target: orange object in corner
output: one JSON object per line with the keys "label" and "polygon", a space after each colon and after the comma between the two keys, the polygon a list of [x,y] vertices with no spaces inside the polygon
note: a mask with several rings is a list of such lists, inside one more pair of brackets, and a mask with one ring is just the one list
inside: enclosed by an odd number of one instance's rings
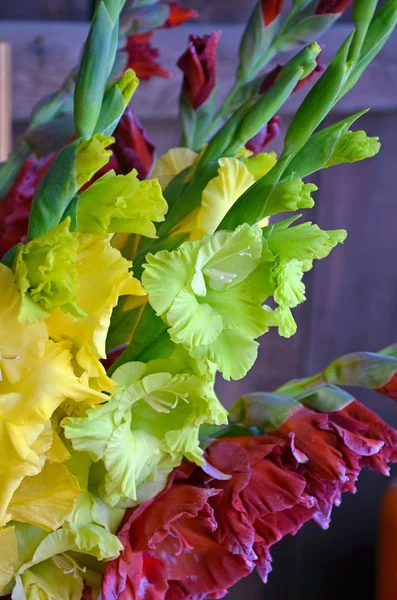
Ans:
{"label": "orange object in corner", "polygon": [[397,600],[397,479],[393,479],[386,489],[382,501],[380,511],[378,553],[378,581],[377,600]]}

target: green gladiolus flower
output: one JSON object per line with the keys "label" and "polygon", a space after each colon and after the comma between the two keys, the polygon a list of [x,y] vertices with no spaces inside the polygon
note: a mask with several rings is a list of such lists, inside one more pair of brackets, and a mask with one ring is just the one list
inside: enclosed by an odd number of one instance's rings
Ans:
{"label": "green gladiolus flower", "polygon": [[253,340],[267,331],[269,315],[261,306],[268,295],[268,282],[265,278],[259,284],[255,272],[262,261],[263,247],[262,232],[259,226],[251,227],[245,224],[233,232],[219,232],[198,242],[186,242],[173,252],[162,251],[154,255],[148,254],[142,280],[149,295],[149,301],[156,313],[164,319],[170,327],[169,333],[172,340],[183,345],[194,358],[205,359],[214,363],[227,380],[242,378],[255,361],[258,344]]}
{"label": "green gladiolus flower", "polygon": [[78,275],[75,260],[78,245],[78,241],[69,230],[70,219],[68,218],[45,234],[21,246],[17,255],[14,269],[16,280],[22,295],[22,303],[19,317],[21,321],[26,323],[41,320],[49,316],[54,309],[58,307],[65,313],[69,313],[76,319],[83,318],[86,314],[77,307],[76,292],[76,286]]}
{"label": "green gladiolus flower", "polygon": [[300,177],[287,182],[278,184],[269,197],[264,214],[265,217],[284,212],[290,212],[305,208],[312,208],[314,205],[314,201],[310,194],[318,189],[316,185],[311,183],[305,184]]}
{"label": "green gladiolus flower", "polygon": [[332,155],[325,165],[325,168],[340,164],[357,162],[375,156],[379,152],[381,145],[378,137],[368,137],[365,131],[361,130],[359,131],[348,131],[342,136],[339,139]]}
{"label": "green gladiolus flower", "polygon": [[140,181],[137,176],[137,171],[133,170],[128,175],[116,175],[114,171],[108,172],[95,182],[86,190],[79,195],[77,213],[77,227],[79,231],[105,235],[116,232],[135,233],[152,238],[156,236],[156,229],[153,221],[158,222],[164,221],[164,216],[167,210],[167,203],[163,197],[160,185],[156,179]]}
{"label": "green gladiolus flower", "polygon": [[303,274],[312,268],[313,260],[325,258],[338,243],[343,243],[347,233],[343,230],[324,231],[309,222],[292,227],[288,227],[297,217],[287,220],[268,227],[264,231],[264,236],[267,241],[269,249],[275,257],[275,265],[272,272],[272,279],[274,286],[274,299],[279,306],[275,312],[279,333],[282,337],[291,337],[296,331],[296,324],[290,309],[305,301],[305,287],[302,281]]}
{"label": "green gladiolus flower", "polygon": [[[168,473],[185,457],[199,464],[203,461],[198,438],[199,428],[203,423],[222,424],[227,422],[227,414],[213,393],[213,386],[204,376],[200,377],[192,372],[187,363],[181,372],[181,361],[172,358],[165,360],[154,360],[146,364],[139,362],[127,363],[114,372],[113,378],[119,385],[119,389],[110,401],[97,409],[88,411],[84,418],[66,417],[62,423],[66,437],[71,440],[75,451],[87,451],[95,462],[101,461],[105,472],[103,496],[108,505],[114,506],[120,502],[138,501],[142,498],[138,488],[143,485],[145,498],[152,483],[159,479],[164,486]],[[151,490],[154,494],[159,492],[159,486],[155,484]]]}

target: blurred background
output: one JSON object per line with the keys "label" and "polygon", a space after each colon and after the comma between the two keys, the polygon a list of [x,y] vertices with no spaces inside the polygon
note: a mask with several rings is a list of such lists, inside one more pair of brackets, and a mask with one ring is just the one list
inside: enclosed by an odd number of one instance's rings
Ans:
{"label": "blurred background", "polygon": [[[368,161],[327,170],[310,179],[320,187],[315,196],[317,206],[306,216],[324,228],[347,228],[348,240],[306,276],[307,300],[295,313],[299,331],[291,340],[281,339],[274,330],[262,340],[259,359],[245,381],[230,383],[220,382],[218,391],[226,404],[231,404],[242,392],[269,391],[289,379],[307,376],[321,370],[338,355],[354,351],[376,351],[397,341],[397,280],[396,257],[397,201],[396,192],[397,157],[397,37],[396,33],[359,84],[342,102],[330,120],[338,120],[370,105],[373,109],[360,120],[359,127],[380,138],[382,149],[378,156]],[[369,600],[375,597],[377,530],[381,499],[388,481],[376,473],[364,472],[359,482],[357,496],[346,496],[341,507],[335,510],[330,531],[324,532],[313,524],[308,524],[297,536],[286,539],[273,548],[273,572],[266,586],[254,575],[240,583],[229,595],[232,600],[245,596],[251,600],[335,600]],[[57,89],[68,72],[77,61],[94,5],[94,0],[14,0],[0,5],[0,38],[10,41],[13,49],[13,128],[15,137],[24,130],[32,107],[39,98]],[[177,30],[160,31],[155,35],[154,43],[161,51],[160,61],[172,74],[171,80],[155,79],[143,84],[133,100],[133,107],[149,132],[160,153],[178,144],[177,100],[182,76],[173,64],[185,48],[189,32],[208,33],[218,28],[223,30],[219,51],[218,80],[222,95],[230,86],[236,66],[238,39],[256,0],[184,0],[184,6],[198,9],[201,17]],[[397,410],[391,399],[357,389],[356,397],[378,412],[390,424],[397,428]],[[351,28],[351,12],[347,11],[337,26],[325,36],[324,64]],[[284,130],[300,98],[296,95],[282,113]],[[282,140],[277,140],[272,149],[280,149]]]}

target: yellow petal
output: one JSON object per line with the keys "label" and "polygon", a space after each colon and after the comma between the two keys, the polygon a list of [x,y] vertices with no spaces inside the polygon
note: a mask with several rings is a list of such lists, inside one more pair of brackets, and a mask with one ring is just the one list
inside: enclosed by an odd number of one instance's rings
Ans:
{"label": "yellow petal", "polygon": [[41,443],[39,439],[40,434],[45,430],[45,425],[36,423],[28,426],[13,423],[1,417],[0,418],[0,478],[1,482],[0,493],[0,526],[6,524],[10,519],[10,515],[7,514],[7,509],[13,494],[25,477],[35,475],[39,473],[44,463],[45,457],[37,452],[33,447],[36,442],[36,449],[41,449]]}
{"label": "yellow petal", "polygon": [[115,389],[115,384],[107,375],[100,359],[106,357],[105,344],[112,312],[118,301],[120,295],[128,294],[142,296],[146,294],[139,281],[133,278],[130,271],[131,263],[122,257],[119,251],[111,246],[109,240],[92,234],[80,234],[79,239],[80,248],[78,260],[79,284],[77,294],[78,304],[87,314],[86,318],[76,321],[68,315],[58,311],[48,318],[47,323],[51,337],[56,340],[70,340],[73,345],[72,351],[75,355],[78,365],[83,371],[82,380],[91,386],[112,393]]}
{"label": "yellow petal", "polygon": [[47,459],[51,462],[56,463],[60,463],[64,462],[70,458],[70,454],[60,438],[58,434],[54,428],[53,433],[53,440],[50,448],[47,453]]}
{"label": "yellow petal", "polygon": [[21,295],[16,285],[12,271],[0,263],[0,285],[1,289],[0,302],[0,380],[5,377],[11,382],[17,382],[25,371],[30,369],[32,360],[38,359],[43,355],[48,337],[46,325],[42,323],[23,325],[18,320],[21,304]]}
{"label": "yellow petal", "polygon": [[59,528],[73,509],[74,503],[80,491],[77,479],[69,471],[65,465],[46,463],[44,467],[39,474],[33,477],[26,477],[15,492],[8,509],[12,520],[31,524],[49,531]]}
{"label": "yellow petal", "polygon": [[18,560],[17,540],[14,528],[12,526],[0,529],[0,595],[3,589],[12,578],[14,574],[13,564]]}
{"label": "yellow petal", "polygon": [[244,161],[248,169],[255,179],[258,179],[267,174],[273,167],[277,161],[277,156],[275,152],[270,152],[268,153],[260,153],[250,158],[246,158]]}
{"label": "yellow petal", "polygon": [[172,179],[178,174],[186,168],[192,166],[197,157],[197,153],[188,148],[172,148],[165,154],[158,158],[151,178],[158,178],[158,179],[163,191],[164,191]]}
{"label": "yellow petal", "polygon": [[253,184],[255,180],[253,175],[249,171],[245,164],[239,160],[234,158],[222,158],[218,161],[220,166],[217,176],[209,182],[203,192],[201,206],[198,216],[198,232],[193,233],[194,239],[199,239],[205,234],[210,234],[214,233],[228,211],[242,194]]}

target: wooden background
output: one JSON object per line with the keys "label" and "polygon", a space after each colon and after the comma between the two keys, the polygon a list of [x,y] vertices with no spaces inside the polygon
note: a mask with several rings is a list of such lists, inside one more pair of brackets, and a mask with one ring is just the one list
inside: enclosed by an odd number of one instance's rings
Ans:
{"label": "wooden background", "polygon": [[[381,138],[382,152],[376,158],[355,165],[326,170],[313,180],[319,187],[316,197],[316,205],[308,217],[324,228],[346,228],[349,234],[346,243],[315,267],[305,278],[308,301],[296,311],[299,332],[290,340],[281,339],[273,332],[263,338],[258,362],[244,382],[220,383],[219,391],[228,404],[242,392],[273,389],[287,379],[305,376],[318,371],[340,354],[360,350],[375,351],[397,340],[397,292],[396,249],[397,208],[396,187],[397,77],[397,40],[395,35],[359,85],[342,103],[334,120],[366,106],[375,108],[360,121],[359,127]],[[273,549],[274,570],[266,587],[255,575],[237,585],[229,596],[236,600],[244,595],[251,600],[355,600],[373,600],[374,593],[377,519],[380,500],[387,480],[376,474],[365,472],[360,479],[358,496],[346,496],[341,507],[335,510],[330,531],[324,532],[314,525],[308,525],[294,538],[288,538]],[[31,107],[38,98],[55,89],[75,62],[87,29],[86,22],[92,11],[93,0],[14,0],[0,5],[0,18],[14,21],[0,21],[0,36],[10,40],[14,48],[14,123],[16,132],[23,130]],[[189,31],[211,31],[220,24],[223,32],[220,54],[219,80],[222,88],[227,88],[232,79],[236,58],[237,35],[254,4],[254,0],[185,0],[184,5],[200,9],[202,26],[192,24],[180,30],[160,32],[156,39],[163,52],[163,63],[174,73],[171,80],[156,80],[142,86],[133,105],[162,151],[178,142],[179,133],[176,117],[176,100],[181,78],[173,64],[183,49]],[[357,397],[376,410],[391,424],[397,427],[397,411],[391,400],[357,389]],[[330,55],[348,30],[351,18],[349,11],[335,31],[325,39]],[[297,97],[282,115],[286,125]],[[17,19],[42,21],[38,22],[16,22]]]}

